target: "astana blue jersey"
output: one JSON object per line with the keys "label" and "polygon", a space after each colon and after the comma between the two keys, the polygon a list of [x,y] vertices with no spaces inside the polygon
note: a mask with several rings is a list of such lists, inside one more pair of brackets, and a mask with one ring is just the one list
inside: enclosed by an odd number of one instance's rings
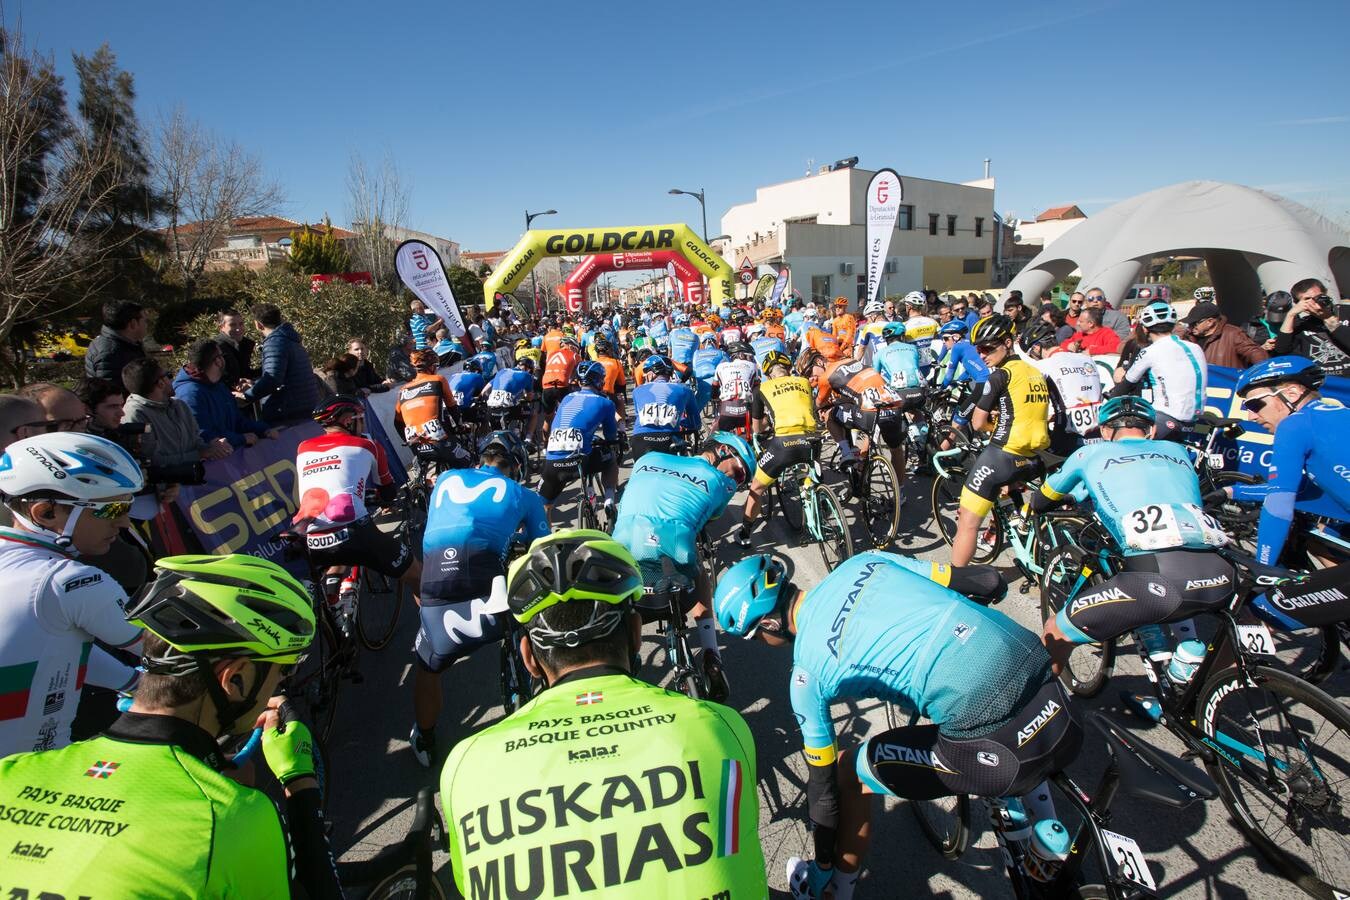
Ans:
{"label": "astana blue jersey", "polygon": [[807,594],[797,611],[790,699],[801,728],[808,763],[826,766],[835,760],[835,735],[829,704],[837,700],[877,698],[922,714],[947,734],[959,735],[1002,725],[1032,689],[1044,683],[1050,660],[1038,636],[1001,613],[978,604],[932,580],[950,578],[950,567],[872,550],[850,557]]}
{"label": "astana blue jersey", "polygon": [[560,400],[551,425],[546,453],[546,459],[564,459],[577,454],[585,456],[591,452],[595,431],[600,430],[607,441],[617,440],[616,408],[611,400],[589,388],[584,388],[567,395]]}
{"label": "astana blue jersey", "polygon": [[701,457],[685,457],[659,452],[650,452],[643,455],[634,465],[619,506],[613,532],[614,538],[628,548],[638,561],[656,561],[664,557],[679,565],[687,565],[696,559],[697,535],[706,523],[721,515],[736,490],[735,482]]}
{"label": "astana blue jersey", "polygon": [[874,351],[873,367],[886,381],[890,387],[899,389],[920,388],[924,384],[920,369],[920,351],[916,345],[897,341],[879,345]]}
{"label": "astana blue jersey", "polygon": [[688,327],[681,327],[671,332],[669,336],[671,360],[685,366],[690,365],[698,344],[698,335]]}
{"label": "astana blue jersey", "polygon": [[459,407],[466,409],[473,405],[486,383],[484,376],[478,373],[466,372],[461,371],[447,376],[447,381]]}
{"label": "astana blue jersey", "polygon": [[634,390],[633,401],[635,421],[634,434],[653,433],[669,433],[692,430],[697,426],[700,407],[694,390],[688,385],[667,381],[656,381],[642,384]]}
{"label": "astana blue jersey", "polygon": [[804,330],[805,324],[804,314],[799,310],[795,310],[785,315],[783,319],[783,324],[787,338],[791,340],[799,339]]}
{"label": "astana blue jersey", "polygon": [[520,531],[527,542],[551,533],[541,497],[492,467],[450,470],[437,479],[430,495],[423,541],[424,562],[422,580],[422,600],[459,600],[489,596],[493,578],[505,574],[505,562],[511,537]]}

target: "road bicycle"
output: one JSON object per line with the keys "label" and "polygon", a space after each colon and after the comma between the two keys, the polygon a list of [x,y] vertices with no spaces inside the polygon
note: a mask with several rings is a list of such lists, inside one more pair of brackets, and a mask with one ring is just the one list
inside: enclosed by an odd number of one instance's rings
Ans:
{"label": "road bicycle", "polygon": [[865,451],[860,451],[857,460],[844,465],[848,480],[840,487],[841,499],[845,502],[855,501],[862,520],[867,524],[869,537],[874,548],[883,549],[891,544],[898,532],[902,501],[899,479],[890,457],[890,450],[881,442],[879,427],[874,425]]}
{"label": "road bicycle", "polygon": [[[694,662],[693,645],[696,639],[696,626],[690,621],[688,612],[693,600],[694,585],[674,571],[671,559],[662,557],[662,579],[637,604],[644,623],[656,622],[664,644],[665,657],[673,687],[694,699],[704,699],[712,695],[707,673]],[[715,549],[705,530],[701,530],[698,536],[697,551],[700,568],[712,584],[715,566]]]}
{"label": "road bicycle", "polygon": [[810,462],[797,463],[786,468],[775,483],[774,496],[785,521],[792,530],[800,536],[806,536],[819,547],[827,571],[831,571],[841,563],[852,556],[854,551],[851,537],[840,499],[830,488],[821,482],[821,466],[819,460],[819,441],[816,440]]}
{"label": "road bicycle", "polygon": [[603,486],[600,473],[588,474],[583,470],[587,457],[582,454],[577,454],[567,459],[568,464],[575,466],[579,492],[576,513],[576,527],[580,529],[600,530],[608,532],[612,526],[609,513],[605,510]]}
{"label": "road bicycle", "polygon": [[449,852],[448,839],[445,827],[433,801],[431,788],[425,787],[419,790],[415,801],[416,811],[407,835],[399,843],[384,848],[368,860],[337,863],[337,872],[340,883],[346,888],[371,886],[361,895],[367,900],[391,900],[395,898],[413,900],[441,900],[452,896],[436,876],[433,867],[433,851]]}

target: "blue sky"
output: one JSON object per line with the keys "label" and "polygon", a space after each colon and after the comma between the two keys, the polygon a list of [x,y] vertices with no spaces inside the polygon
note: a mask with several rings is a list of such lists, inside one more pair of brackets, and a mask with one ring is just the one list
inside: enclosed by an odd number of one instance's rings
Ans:
{"label": "blue sky", "polygon": [[1051,205],[1075,201],[1089,212],[1142,191],[1196,177],[1264,187],[1350,219],[1350,96],[1343,64],[1322,36],[1350,32],[1350,2],[1083,1],[1079,2],[749,3],[715,6],[665,4],[272,2],[200,3],[6,0],[6,25],[21,16],[26,37],[71,73],[71,51],[91,52],[106,40],[135,79],[144,123],[176,106],[256,153],[290,199],[282,215],[346,223],[345,172],[353,150],[372,160],[391,152],[414,190],[410,225],[459,240],[465,249],[497,249],[514,243],[523,228],[523,211],[556,208],[562,213],[536,224],[592,226],[683,221],[699,228],[697,201],[666,194],[667,188],[707,189],[711,232],[727,206],[751,199],[756,186],[799,177],[807,166],[856,155],[862,167],[892,166],[903,174],[953,181],[977,179],[988,156],[998,181],[996,208],[1028,217]]}

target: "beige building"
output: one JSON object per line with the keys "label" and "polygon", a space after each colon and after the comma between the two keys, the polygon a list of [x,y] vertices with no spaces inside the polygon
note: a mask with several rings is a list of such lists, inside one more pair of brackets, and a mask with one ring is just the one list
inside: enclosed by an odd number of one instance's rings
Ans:
{"label": "beige building", "polygon": [[1087,216],[1075,205],[1070,204],[1050,208],[1039,214],[1034,221],[1019,221],[1015,227],[1016,241],[1023,244],[1036,245],[1043,249],[1076,226],[1087,220]]}
{"label": "beige building", "polygon": [[[754,201],[731,207],[721,218],[721,231],[730,236],[722,255],[736,267],[746,258],[766,272],[786,262],[791,270],[790,288],[817,302],[841,295],[857,301],[867,292],[864,266],[866,187],[875,170],[824,167],[817,174],[757,189]],[[887,257],[881,292],[883,296],[928,288],[936,290],[987,288],[991,283],[995,227],[993,178],[959,184],[902,175],[903,201]]]}
{"label": "beige building", "polygon": [[[261,269],[273,262],[283,261],[289,257],[292,233],[305,229],[306,224],[278,216],[252,216],[233,219],[226,230],[216,238],[207,253],[206,270],[227,269],[239,266],[250,269]],[[196,239],[201,225],[193,221],[178,228],[178,241],[185,253]],[[321,234],[330,230],[340,242],[354,239],[357,235],[345,229],[321,223],[313,223],[307,227]],[[174,235],[167,229],[161,229],[161,233],[171,253],[174,249]],[[201,232],[203,238],[210,232]]]}

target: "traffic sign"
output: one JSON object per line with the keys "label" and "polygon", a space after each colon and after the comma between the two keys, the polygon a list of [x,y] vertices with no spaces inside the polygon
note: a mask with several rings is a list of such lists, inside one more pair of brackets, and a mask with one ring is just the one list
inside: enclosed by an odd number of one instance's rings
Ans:
{"label": "traffic sign", "polygon": [[756,276],[756,268],[751,262],[748,256],[743,259],[739,269],[739,279],[742,284],[747,285],[754,283]]}

